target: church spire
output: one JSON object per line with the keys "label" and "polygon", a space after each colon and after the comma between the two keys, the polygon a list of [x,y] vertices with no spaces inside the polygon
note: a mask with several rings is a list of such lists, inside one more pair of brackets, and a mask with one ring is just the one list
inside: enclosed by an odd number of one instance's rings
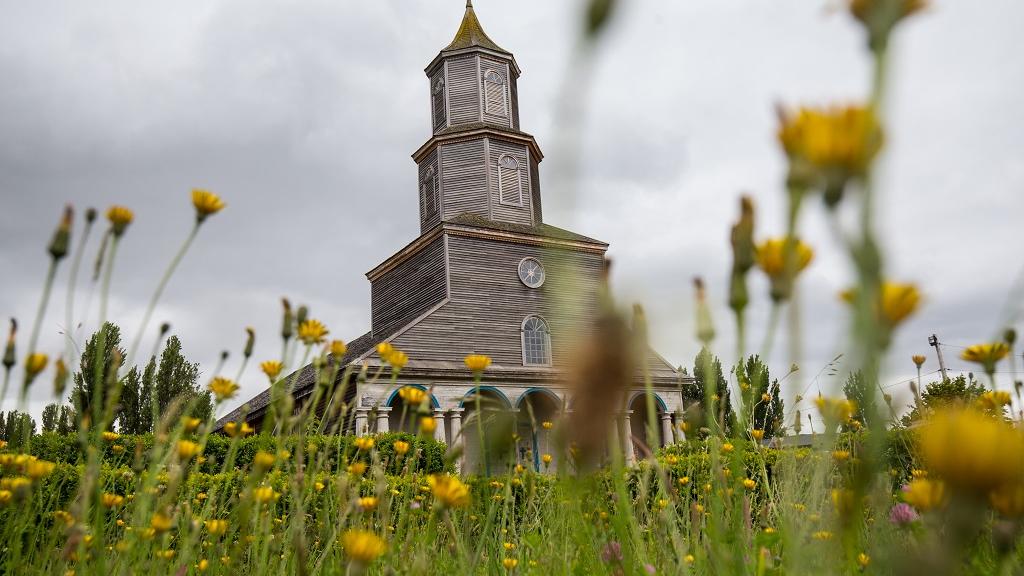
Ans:
{"label": "church spire", "polygon": [[505,54],[511,54],[492,41],[484,31],[475,13],[471,0],[467,0],[465,14],[459,29],[451,43],[443,49],[441,53],[475,47],[487,49]]}

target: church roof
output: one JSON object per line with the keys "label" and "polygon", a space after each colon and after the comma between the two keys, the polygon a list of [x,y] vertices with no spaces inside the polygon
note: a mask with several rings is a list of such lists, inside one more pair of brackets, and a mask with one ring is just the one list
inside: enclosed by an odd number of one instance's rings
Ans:
{"label": "church roof", "polygon": [[484,31],[474,11],[471,0],[467,0],[465,15],[459,29],[451,43],[440,52],[445,53],[475,47],[483,48],[511,55],[511,53],[503,49],[493,42]]}
{"label": "church roof", "polygon": [[446,221],[446,223],[521,234],[525,234],[548,238],[597,244],[607,246],[607,243],[573,232],[543,223],[532,225],[520,224],[509,222],[492,220],[473,213],[463,212]]}

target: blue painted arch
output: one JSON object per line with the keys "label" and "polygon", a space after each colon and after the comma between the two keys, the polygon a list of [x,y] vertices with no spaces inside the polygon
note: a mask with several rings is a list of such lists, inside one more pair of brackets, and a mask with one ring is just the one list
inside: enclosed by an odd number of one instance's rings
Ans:
{"label": "blue painted arch", "polygon": [[[391,407],[393,404],[395,399],[398,395],[398,392],[403,388],[407,386],[419,389],[424,391],[428,391],[428,388],[419,384],[406,384],[401,386],[400,386],[391,392],[386,401],[384,406]],[[439,403],[434,395],[430,393],[430,403],[433,408],[439,408]]]}
{"label": "blue painted arch", "polygon": [[[467,402],[472,396],[478,392],[488,392],[492,394],[508,409],[512,409],[512,404],[506,395],[498,388],[491,386],[477,386],[472,388],[464,394],[459,404],[459,407],[467,407]],[[469,404],[472,406],[473,402]]]}
{"label": "blue painted arch", "polygon": [[564,408],[562,400],[560,397],[549,389],[537,387],[530,387],[518,398],[516,405],[516,409],[521,409],[524,402],[531,394],[539,394],[547,396],[554,401],[557,411],[562,411]]}
{"label": "blue painted arch", "polygon": [[[669,412],[666,404],[662,398],[655,392],[651,392],[651,395],[655,398],[658,408],[663,412]],[[644,391],[640,391],[634,393],[630,398],[628,403],[626,405],[626,410],[630,409],[629,407],[633,405],[633,403],[637,398],[642,397],[648,392]]]}

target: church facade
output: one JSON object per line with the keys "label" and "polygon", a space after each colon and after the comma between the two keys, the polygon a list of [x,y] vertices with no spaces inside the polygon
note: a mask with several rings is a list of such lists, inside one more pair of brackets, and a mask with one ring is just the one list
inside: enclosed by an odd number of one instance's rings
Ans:
{"label": "church facade", "polygon": [[[543,222],[539,165],[544,156],[534,137],[520,129],[518,81],[521,72],[512,54],[495,44],[484,32],[469,1],[457,35],[426,67],[432,134],[412,156],[417,165],[417,193],[420,221],[420,236],[366,274],[371,286],[371,331],[350,342],[342,365],[368,366],[370,374],[383,364],[376,345],[386,342],[409,356],[396,382],[387,377],[362,383],[345,400],[354,410],[350,431],[362,434],[411,428],[399,389],[410,385],[430,392],[437,439],[450,444],[461,442],[465,450],[463,469],[480,470],[476,434],[460,433],[483,398],[487,409],[507,414],[517,422],[517,459],[538,468],[540,455],[550,452],[546,430],[535,423],[556,420],[572,409],[572,397],[562,378],[574,348],[592,328],[608,244]],[[651,350],[646,360],[656,399],[658,438],[647,438],[647,403],[641,378],[624,400],[618,424],[627,459],[635,454],[634,444],[655,447],[671,442],[679,433],[674,424],[681,410],[681,375],[666,361]],[[242,417],[258,426],[268,406],[266,391],[223,420]],[[463,360],[466,354],[487,354],[493,360],[478,386]],[[312,374],[301,374],[292,393],[298,402],[314,388]]]}

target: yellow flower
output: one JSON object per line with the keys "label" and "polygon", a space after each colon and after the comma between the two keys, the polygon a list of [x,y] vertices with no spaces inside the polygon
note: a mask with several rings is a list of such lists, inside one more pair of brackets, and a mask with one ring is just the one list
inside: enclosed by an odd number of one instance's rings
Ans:
{"label": "yellow flower", "polygon": [[913,355],[911,359],[918,369],[926,362],[926,357],[922,355]]}
{"label": "yellow flower", "polygon": [[430,435],[434,433],[436,429],[436,420],[433,418],[428,416],[424,416],[420,418],[420,432],[425,435]]}
{"label": "yellow flower", "polygon": [[745,489],[749,490],[753,490],[756,486],[756,481],[750,478],[745,478],[742,483]]}
{"label": "yellow flower", "polygon": [[53,472],[56,466],[55,463],[46,461],[33,459],[25,463],[25,474],[35,481],[46,476]]}
{"label": "yellow flower", "polygon": [[408,405],[420,405],[426,397],[426,392],[419,388],[411,386],[405,386],[400,389],[398,393],[401,399]]}
{"label": "yellow flower", "polygon": [[4,489],[0,491],[0,505],[6,505],[11,501],[13,497],[13,493],[8,490]]}
{"label": "yellow flower", "polygon": [[1010,350],[1009,346],[1003,342],[994,342],[992,343],[978,344],[970,346],[963,351],[960,356],[963,360],[974,363],[981,364],[987,374],[992,374],[995,370],[995,365],[1001,360],[1007,356]]}
{"label": "yellow flower", "polygon": [[[776,278],[782,276],[785,271],[785,260],[787,241],[785,237],[767,239],[756,247],[755,252],[757,263],[763,272],[770,278]],[[812,261],[814,254],[813,250],[806,244],[797,238],[793,243],[795,274],[803,271]]]}
{"label": "yellow flower", "polygon": [[396,350],[387,356],[386,361],[390,364],[393,369],[401,370],[408,362],[408,357],[403,351]]}
{"label": "yellow flower", "polygon": [[154,531],[159,533],[169,531],[172,526],[172,519],[165,515],[158,512],[153,515],[151,519],[150,526]]}
{"label": "yellow flower", "polygon": [[822,541],[826,541],[831,539],[833,535],[830,531],[818,531],[813,533],[812,534],[812,538],[818,540]]}
{"label": "yellow flower", "polygon": [[551,454],[543,454],[541,457],[542,462],[547,466],[551,465],[552,459],[553,459]]}
{"label": "yellow flower", "polygon": [[265,470],[273,467],[276,459],[274,455],[265,451],[260,450],[253,456],[253,464],[256,468]]}
{"label": "yellow flower", "polygon": [[365,511],[372,511],[377,507],[378,503],[378,498],[371,496],[365,496],[367,497],[362,497],[357,500],[358,506]]}
{"label": "yellow flower", "polygon": [[195,431],[201,423],[201,421],[199,418],[185,417],[181,419],[184,431],[190,432]]}
{"label": "yellow flower", "polygon": [[109,208],[106,214],[108,220],[112,226],[112,231],[115,237],[120,237],[132,221],[134,216],[132,211],[124,206],[114,205]]}
{"label": "yellow flower", "polygon": [[858,565],[862,568],[866,568],[870,563],[871,558],[867,554],[862,552],[858,554],[857,559],[856,558]]}
{"label": "yellow flower", "polygon": [[401,456],[406,454],[410,448],[410,444],[404,441],[398,440],[393,443],[393,449],[395,453]]}
{"label": "yellow flower", "polygon": [[734,447],[732,443],[726,442],[721,447],[722,451],[726,453],[730,453],[734,451]]}
{"label": "yellow flower", "polygon": [[26,372],[31,379],[44,370],[48,362],[48,356],[45,354],[36,352],[31,354],[26,358],[25,365]]}
{"label": "yellow flower", "polygon": [[541,424],[543,429],[547,430],[551,430],[554,426],[555,425],[551,422],[549,421],[545,421]]}
{"label": "yellow flower", "polygon": [[314,487],[317,491],[321,491],[324,490],[326,486],[323,482],[317,481],[314,483]]}
{"label": "yellow flower", "polygon": [[345,532],[342,537],[342,544],[346,555],[354,561],[364,564],[368,564],[384,554],[387,548],[387,544],[382,538],[371,532],[363,530],[353,529]]}
{"label": "yellow flower", "polygon": [[222,535],[227,531],[228,525],[228,521],[225,519],[213,519],[205,521],[205,526],[210,535]]}
{"label": "yellow flower", "polygon": [[334,356],[339,358],[344,357],[347,351],[347,346],[345,342],[341,340],[332,340],[329,347],[330,353]]}
{"label": "yellow flower", "polygon": [[112,508],[121,506],[124,502],[124,497],[120,495],[108,493],[104,493],[101,497],[101,502],[104,507],[108,508]]}
{"label": "yellow flower", "polygon": [[684,561],[688,564],[692,564],[695,562],[695,558],[693,554],[688,554],[684,557]]}
{"label": "yellow flower", "polygon": [[208,385],[208,389],[214,394],[218,402],[222,402],[235,396],[239,387],[237,383],[227,378],[217,376]]}
{"label": "yellow flower", "polygon": [[239,423],[233,422],[229,422],[224,424],[223,428],[226,435],[233,438],[236,437],[246,436],[254,432],[254,428],[245,422]]}
{"label": "yellow flower", "polygon": [[974,491],[983,496],[996,487],[1024,480],[1024,434],[1007,423],[972,409],[944,409],[938,411],[925,422],[918,435],[921,452],[930,472],[942,478],[955,488]]}
{"label": "yellow flower", "polygon": [[177,444],[177,451],[179,459],[187,461],[201,452],[202,450],[201,446],[194,442],[187,440],[179,440]]}
{"label": "yellow flower", "polygon": [[455,508],[464,507],[470,503],[470,498],[469,487],[464,484],[456,477],[448,475],[431,475],[428,479],[428,483],[434,496],[443,506]]}
{"label": "yellow flower", "polygon": [[990,391],[984,393],[978,398],[977,402],[980,408],[993,412],[1002,413],[1003,407],[1009,405],[1012,399],[1010,393],[1005,391]]}
{"label": "yellow flower", "polygon": [[196,566],[199,571],[202,572],[207,570],[209,566],[209,561],[206,559],[201,559]]}
{"label": "yellow flower", "polygon": [[856,409],[856,404],[850,400],[844,399],[834,399],[819,396],[815,399],[815,403],[821,413],[823,418],[829,426],[848,423]]}
{"label": "yellow flower", "polygon": [[365,471],[367,467],[366,463],[360,462],[355,462],[348,465],[347,470],[349,473],[355,476],[361,476]]}
{"label": "yellow flower", "polygon": [[850,452],[845,450],[836,450],[832,452],[833,459],[839,462],[844,462],[850,458]]}
{"label": "yellow flower", "polygon": [[382,360],[387,361],[388,356],[395,350],[392,344],[388,342],[382,342],[377,345],[376,350],[379,356]]}
{"label": "yellow flower", "polygon": [[307,319],[300,324],[298,328],[298,338],[307,345],[319,344],[323,342],[329,331],[324,324],[317,320],[313,319]]}
{"label": "yellow flower", "polygon": [[369,451],[374,445],[374,438],[367,436],[357,437],[353,442],[357,449],[361,451]]}
{"label": "yellow flower", "polygon": [[806,185],[819,185],[834,189],[843,186],[848,179],[861,178],[866,175],[871,162],[882,147],[883,135],[881,127],[871,108],[851,105],[820,108],[802,107],[795,113],[789,110],[780,110],[781,125],[778,132],[778,139],[790,160],[792,176],[798,176]]}
{"label": "yellow flower", "polygon": [[224,208],[225,204],[218,195],[209,191],[201,189],[192,189],[192,202],[196,210],[198,222],[202,222],[208,216],[218,212]]}
{"label": "yellow flower", "polygon": [[260,503],[265,503],[276,500],[280,497],[280,494],[274,491],[272,487],[266,486],[262,486],[253,489],[252,494],[255,500]]}
{"label": "yellow flower", "polygon": [[507,570],[511,570],[515,568],[518,564],[518,560],[514,558],[507,557],[502,560],[502,564]]}
{"label": "yellow flower", "polygon": [[943,507],[946,503],[947,497],[944,483],[936,480],[922,479],[912,480],[904,489],[902,495],[902,499],[920,512],[925,512]]}
{"label": "yellow flower", "polygon": [[685,486],[689,484],[690,480],[691,479],[687,476],[682,476],[684,477],[680,477],[677,481],[681,486]]}
{"label": "yellow flower", "polygon": [[483,372],[491,363],[491,359],[489,356],[476,354],[466,355],[464,359],[465,366],[475,373]]}
{"label": "yellow flower", "polygon": [[989,494],[989,499],[992,507],[1005,517],[1014,518],[1024,516],[1024,484],[1018,483],[1014,483],[1003,486]]}
{"label": "yellow flower", "polygon": [[279,375],[283,368],[282,362],[275,360],[269,360],[261,363],[260,367],[263,372],[272,383]]}
{"label": "yellow flower", "polygon": [[[921,295],[916,286],[912,284],[884,281],[880,288],[878,312],[880,320],[890,328],[894,328],[916,311],[920,304]],[[841,293],[841,298],[848,303],[855,303],[857,296],[857,291],[854,287]],[[920,357],[923,364],[925,357]]]}
{"label": "yellow flower", "polygon": [[4,449],[7,447],[8,443],[5,441],[4,440],[0,440],[0,450]]}
{"label": "yellow flower", "polygon": [[760,441],[763,439],[764,435],[764,430],[760,429],[754,429],[751,431],[751,435],[756,441]]}
{"label": "yellow flower", "polygon": [[517,546],[516,545],[515,543],[509,542],[504,542],[503,544],[503,548],[508,551],[515,550]]}
{"label": "yellow flower", "polygon": [[120,435],[114,432],[108,431],[104,431],[102,434],[102,438],[107,441],[115,441],[120,438]]}

